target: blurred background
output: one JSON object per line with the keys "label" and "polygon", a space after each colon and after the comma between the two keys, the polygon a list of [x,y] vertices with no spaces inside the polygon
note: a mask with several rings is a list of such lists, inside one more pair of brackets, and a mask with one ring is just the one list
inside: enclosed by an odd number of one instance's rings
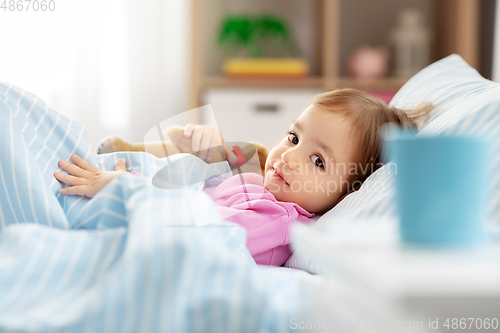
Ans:
{"label": "blurred background", "polygon": [[[58,111],[85,124],[91,144],[95,149],[102,137],[116,135],[130,141],[142,141],[147,131],[165,119],[205,104],[211,104],[220,130],[228,141],[259,141],[271,148],[284,136],[291,122],[304,108],[314,94],[331,89],[349,87],[365,90],[389,102],[393,95],[410,77],[429,64],[452,53],[458,53],[485,77],[498,81],[500,77],[500,46],[499,8],[495,0],[179,0],[70,0],[0,1],[0,30],[3,36],[0,48],[0,79],[32,92]],[[203,117],[191,117],[185,121],[203,122]]]}

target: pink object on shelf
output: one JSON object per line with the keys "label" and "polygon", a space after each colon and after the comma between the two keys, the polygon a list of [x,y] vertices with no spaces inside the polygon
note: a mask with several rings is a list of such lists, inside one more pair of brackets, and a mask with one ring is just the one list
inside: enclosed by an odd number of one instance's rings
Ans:
{"label": "pink object on shelf", "polygon": [[395,91],[365,91],[368,93],[381,99],[387,104],[390,102],[396,93]]}
{"label": "pink object on shelf", "polygon": [[349,56],[348,63],[348,69],[349,75],[355,78],[366,79],[375,79],[384,77],[387,74],[388,68],[389,51],[387,47],[383,46],[373,47],[366,45],[361,45]]}

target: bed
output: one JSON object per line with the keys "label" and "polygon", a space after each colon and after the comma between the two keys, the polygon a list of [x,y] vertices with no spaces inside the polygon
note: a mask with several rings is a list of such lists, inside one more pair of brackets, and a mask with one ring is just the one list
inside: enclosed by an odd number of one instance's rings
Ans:
{"label": "bed", "polygon": [[[310,321],[320,317],[340,321],[350,317],[353,299],[334,288],[322,274],[320,263],[309,253],[295,252],[284,267],[262,267],[256,265],[245,246],[245,231],[240,226],[219,220],[216,208],[208,195],[200,189],[204,182],[192,181],[184,189],[166,190],[151,186],[150,178],[167,163],[147,153],[123,152],[95,156],[89,145],[84,126],[52,109],[32,94],[4,82],[0,83],[0,331],[31,332],[276,332],[300,331],[301,318]],[[482,121],[496,134],[500,129],[498,113],[500,102],[499,86],[482,78],[457,55],[452,55],[421,71],[400,90],[391,103],[401,107],[432,101],[436,107],[429,122],[421,127],[423,133],[481,128]],[[320,217],[314,228],[343,221],[353,222],[367,215],[376,219],[394,215],[392,175],[382,171],[373,174],[358,191],[350,195],[329,212]],[[118,158],[126,158],[129,171],[136,171],[145,176],[121,175],[92,199],[58,194],[60,183],[53,177],[60,159],[68,159],[74,152],[104,170],[113,170]],[[500,177],[495,177],[490,208],[493,222],[498,221]],[[385,184],[383,192],[370,192],[370,186],[377,183]],[[339,331],[358,331],[348,327]]]}
{"label": "bed", "polygon": [[[201,190],[199,180],[192,181],[201,171],[197,169],[186,178],[190,185],[182,189],[166,190],[151,185],[151,177],[168,162],[146,153],[128,152],[99,155],[93,155],[83,125],[55,111],[31,93],[4,82],[0,82],[0,331],[19,332],[205,332],[288,332],[290,318],[300,317],[301,309],[310,306],[302,293],[304,283],[313,285],[322,278],[299,270],[256,266],[245,245],[245,230],[240,226],[220,220],[215,206],[208,195]],[[139,171],[144,177],[122,174],[91,200],[84,197],[59,195],[61,185],[53,176],[60,159],[68,159],[75,152],[103,170],[113,170],[118,158],[125,158],[130,171]],[[179,154],[169,158],[171,162],[186,155]]]}

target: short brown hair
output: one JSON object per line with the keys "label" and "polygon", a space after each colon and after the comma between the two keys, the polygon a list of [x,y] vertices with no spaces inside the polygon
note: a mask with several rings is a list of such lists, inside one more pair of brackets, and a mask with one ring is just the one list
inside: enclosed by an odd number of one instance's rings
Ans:
{"label": "short brown hair", "polygon": [[[380,137],[380,133],[382,125],[392,123],[406,129],[417,129],[420,122],[426,122],[432,109],[432,105],[428,104],[413,110],[401,110],[394,107],[390,107],[383,101],[377,97],[357,89],[344,88],[330,91],[320,94],[314,97],[310,104],[329,111],[341,113],[352,124],[355,146],[359,147],[359,152],[356,157],[357,163],[364,167],[359,169],[367,172],[355,176],[350,183],[352,184],[356,183],[361,184],[374,171],[382,165],[382,143]],[[350,188],[348,192],[356,190],[359,186],[355,188]]]}

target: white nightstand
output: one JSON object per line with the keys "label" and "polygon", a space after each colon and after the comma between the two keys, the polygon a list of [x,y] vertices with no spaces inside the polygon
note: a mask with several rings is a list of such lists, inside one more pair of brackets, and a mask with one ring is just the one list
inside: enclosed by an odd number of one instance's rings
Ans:
{"label": "white nightstand", "polygon": [[293,120],[299,116],[315,95],[323,91],[319,89],[293,88],[284,89],[270,88],[266,89],[250,88],[212,88],[204,92],[203,99],[203,104],[211,104],[218,127],[227,142],[242,142],[255,141],[263,144],[270,150],[285,137]]}
{"label": "white nightstand", "polygon": [[[293,245],[297,252],[315,256],[328,271],[324,274],[330,278],[336,290],[348,295],[353,303],[357,302],[360,312],[368,316],[373,315],[373,320],[387,324],[403,323],[414,326],[414,331],[427,331],[500,332],[500,243],[487,243],[475,248],[464,248],[452,250],[420,248],[404,246],[399,242],[396,220],[387,219],[383,221],[360,221],[348,223],[341,223],[327,229],[315,228],[305,225],[294,225],[292,229]],[[466,329],[460,329],[460,321],[464,317]],[[335,302],[336,298],[335,291],[331,291],[330,299]],[[454,318],[457,318],[458,328],[452,329]],[[489,321],[490,329],[484,329],[486,321]],[[447,330],[446,323],[450,324]]]}

